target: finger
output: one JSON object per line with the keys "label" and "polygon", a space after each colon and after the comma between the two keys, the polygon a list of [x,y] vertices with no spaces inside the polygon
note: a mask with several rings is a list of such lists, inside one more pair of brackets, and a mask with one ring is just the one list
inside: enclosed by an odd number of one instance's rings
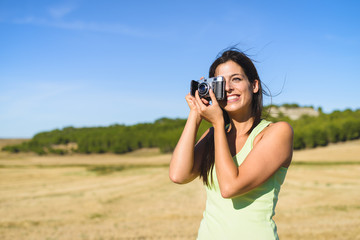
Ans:
{"label": "finger", "polygon": [[186,96],[185,98],[186,102],[190,105],[188,106],[194,106],[195,108],[195,105],[193,99],[189,98],[191,97]]}
{"label": "finger", "polygon": [[201,98],[202,102],[206,105],[209,105],[209,101],[207,99],[203,98]]}
{"label": "finger", "polygon": [[209,94],[213,105],[214,104],[218,104],[216,97],[212,89],[210,89]]}
{"label": "finger", "polygon": [[195,102],[198,109],[201,110],[204,105],[201,99],[200,98],[198,91],[196,91],[195,94],[195,100],[196,100]]}
{"label": "finger", "polygon": [[197,89],[195,92],[195,102],[199,104],[201,103],[201,100]]}
{"label": "finger", "polygon": [[185,96],[186,100],[193,101],[194,102],[195,101],[195,97],[189,93]]}
{"label": "finger", "polygon": [[189,92],[185,97],[186,99],[190,99],[194,98]]}

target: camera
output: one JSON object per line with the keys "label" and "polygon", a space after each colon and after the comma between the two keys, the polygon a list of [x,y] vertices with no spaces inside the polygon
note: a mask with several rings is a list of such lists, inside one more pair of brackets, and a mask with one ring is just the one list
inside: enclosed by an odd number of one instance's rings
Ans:
{"label": "camera", "polygon": [[220,76],[216,77],[214,77],[206,79],[198,80],[200,81],[192,80],[191,83],[190,92],[192,96],[195,96],[195,93],[197,89],[200,97],[200,98],[204,98],[211,101],[209,92],[211,88],[212,89],[215,95],[217,100],[223,100],[225,97],[225,81],[224,77]]}

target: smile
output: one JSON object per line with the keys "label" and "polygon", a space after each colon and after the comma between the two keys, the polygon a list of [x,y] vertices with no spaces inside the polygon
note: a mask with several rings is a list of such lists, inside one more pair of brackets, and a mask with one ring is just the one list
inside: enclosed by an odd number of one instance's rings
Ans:
{"label": "smile", "polygon": [[230,95],[228,96],[227,97],[227,102],[229,103],[237,101],[240,97],[239,95]]}

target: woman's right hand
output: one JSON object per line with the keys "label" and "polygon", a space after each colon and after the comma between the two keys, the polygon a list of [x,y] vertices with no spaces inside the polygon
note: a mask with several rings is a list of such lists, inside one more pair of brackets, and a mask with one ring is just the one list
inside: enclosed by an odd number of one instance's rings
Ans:
{"label": "woman's right hand", "polygon": [[190,111],[197,111],[196,102],[196,98],[189,93],[188,93],[185,98],[187,102],[190,109]]}
{"label": "woman's right hand", "polygon": [[[203,118],[201,117],[200,112],[196,104],[196,100],[195,96],[193,96],[189,93],[188,93],[185,98],[187,102],[190,109],[190,111],[189,118],[191,115],[195,115],[196,119],[199,125]],[[201,77],[200,80],[204,79],[204,77]],[[206,104],[209,102],[203,102]]]}
{"label": "woman's right hand", "polygon": [[196,118],[196,121],[199,125],[202,119],[202,118],[197,108],[196,103],[196,98],[189,93],[190,94],[187,94],[185,98],[190,109],[190,111],[189,118],[191,114],[193,116]]}
{"label": "woman's right hand", "polygon": [[[180,138],[175,148],[170,162],[169,171],[169,176],[172,181],[176,183],[187,183],[199,176],[200,172],[200,166],[202,161],[202,157],[205,155],[206,145],[206,141],[204,141],[200,144],[196,144],[196,138],[197,134],[202,118],[198,109],[196,102],[196,98],[189,93],[185,98],[190,108],[190,112],[182,133]],[[201,140],[209,132],[207,131],[202,137]]]}

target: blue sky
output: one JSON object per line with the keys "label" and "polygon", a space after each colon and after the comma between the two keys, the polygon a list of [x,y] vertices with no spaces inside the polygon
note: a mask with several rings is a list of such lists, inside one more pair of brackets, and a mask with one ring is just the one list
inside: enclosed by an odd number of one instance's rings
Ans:
{"label": "blue sky", "polygon": [[[209,66],[220,51],[235,44],[254,59],[261,79],[274,95],[281,92],[271,100],[274,104],[292,103],[322,107],[325,112],[350,108],[354,110],[359,108],[360,66],[360,3],[356,1],[152,1],[90,1],[80,0],[58,1],[24,1],[0,0],[0,138],[32,137],[36,133],[65,127],[106,126],[117,123],[130,125],[142,122],[152,122],[160,117],[187,118],[188,108],[184,97],[188,93],[190,81],[207,75]],[[270,104],[270,99],[265,97],[264,104]]]}

